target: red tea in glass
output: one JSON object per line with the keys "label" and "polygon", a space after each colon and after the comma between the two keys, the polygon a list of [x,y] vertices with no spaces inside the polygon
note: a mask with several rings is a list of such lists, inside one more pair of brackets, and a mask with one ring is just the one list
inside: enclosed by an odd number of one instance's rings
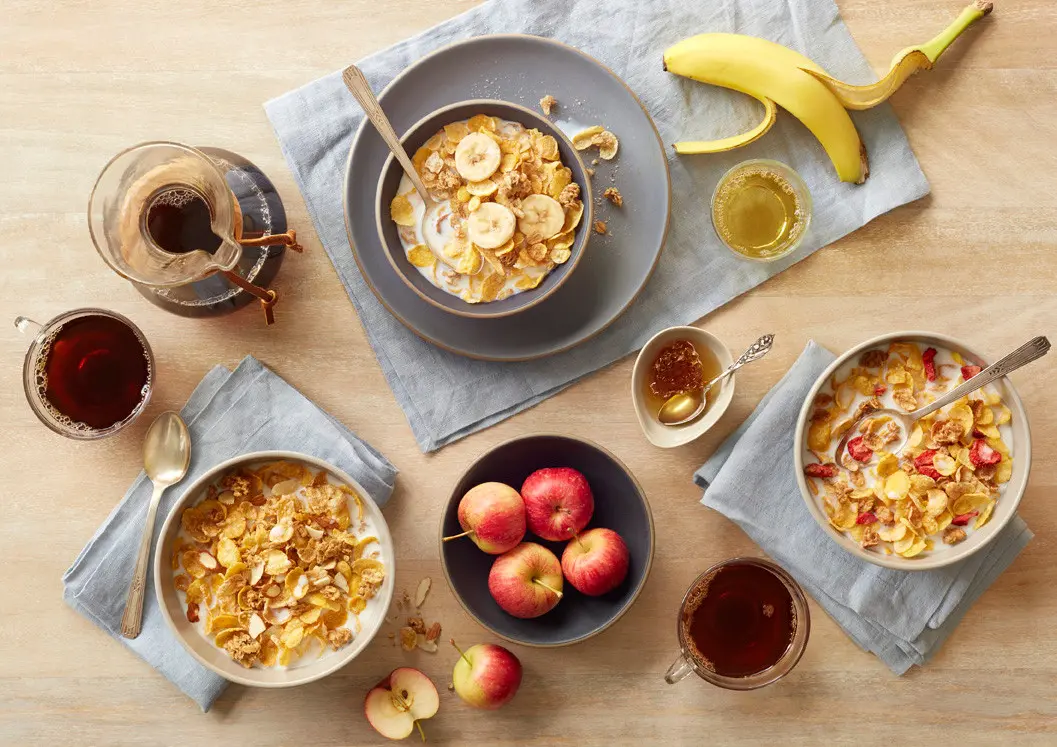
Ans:
{"label": "red tea in glass", "polygon": [[671,684],[694,672],[714,684],[733,689],[752,689],[776,681],[795,666],[806,645],[809,629],[809,615],[805,597],[793,579],[781,568],[768,561],[752,558],[739,558],[721,563],[701,574],[686,593],[679,613],[678,632],[682,655],[665,677]]}
{"label": "red tea in glass", "polygon": [[24,371],[26,394],[35,412],[45,424],[60,433],[77,438],[95,438],[112,433],[132,420],[143,409],[150,394],[153,375],[153,356],[141,333],[125,317],[102,310],[86,309],[62,315],[43,327],[21,317],[16,323],[24,331],[39,327],[39,332],[27,355]]}
{"label": "red tea in glass", "polygon": [[775,665],[790,646],[795,634],[798,621],[789,590],[772,572],[759,566],[747,564],[732,564],[720,568],[697,584],[683,619],[691,654],[706,668],[726,677],[742,677],[758,673]]}

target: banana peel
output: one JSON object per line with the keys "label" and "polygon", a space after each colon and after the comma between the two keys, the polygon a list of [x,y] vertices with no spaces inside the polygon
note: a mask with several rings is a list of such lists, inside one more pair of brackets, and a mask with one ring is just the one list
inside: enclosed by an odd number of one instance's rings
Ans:
{"label": "banana peel", "polygon": [[851,85],[833,78],[823,72],[807,67],[801,69],[820,81],[829,88],[845,108],[856,110],[865,110],[883,103],[913,75],[921,70],[930,70],[942,54],[965,30],[992,11],[994,3],[984,0],[974,0],[945,30],[927,43],[905,48],[896,54],[886,75],[875,83],[861,86]]}
{"label": "banana peel", "polygon": [[756,96],[765,108],[764,118],[756,127],[741,134],[711,141],[681,141],[673,144],[675,152],[681,154],[693,154],[716,153],[732,150],[749,144],[760,138],[770,130],[777,118],[777,106],[774,101],[768,98]]}

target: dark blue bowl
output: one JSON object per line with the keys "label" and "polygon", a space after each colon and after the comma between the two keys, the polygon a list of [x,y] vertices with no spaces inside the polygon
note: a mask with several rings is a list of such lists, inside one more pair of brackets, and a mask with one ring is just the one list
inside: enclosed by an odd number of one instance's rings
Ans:
{"label": "dark blue bowl", "polygon": [[[652,515],[645,493],[625,465],[618,458],[597,444],[573,437],[546,434],[517,438],[498,445],[475,460],[455,485],[441,520],[440,537],[460,533],[457,511],[460,498],[473,486],[490,480],[505,483],[519,490],[528,474],[545,467],[573,467],[584,474],[594,494],[595,511],[587,528],[606,527],[620,533],[630,553],[630,569],[623,583],[611,592],[595,598],[581,594],[566,581],[563,597],[554,609],[535,619],[517,619],[501,609],[488,592],[488,575],[495,556],[484,553],[469,539],[439,543],[443,572],[457,600],[476,621],[501,638],[528,646],[561,646],[583,641],[612,625],[630,608],[644,587],[651,567],[654,549],[654,533]],[[524,539],[548,547],[560,559],[566,543],[545,541],[529,533]]]}

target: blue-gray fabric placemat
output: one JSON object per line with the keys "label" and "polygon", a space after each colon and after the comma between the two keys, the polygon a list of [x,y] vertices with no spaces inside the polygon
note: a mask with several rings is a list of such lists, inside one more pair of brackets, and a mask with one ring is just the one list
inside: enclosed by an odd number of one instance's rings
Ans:
{"label": "blue-gray fabric placemat", "polygon": [[[192,457],[185,480],[163,493],[157,516],[155,537],[179,497],[192,482],[220,462],[247,452],[274,450],[293,451],[313,455],[341,469],[357,480],[376,503],[382,507],[391,496],[397,471],[388,460],[254,358],[246,357],[233,373],[218,365],[199,383],[181,412],[192,437]],[[207,711],[228,682],[199,664],[173,636],[158,607],[152,573],[148,573],[141,635],[129,641],[120,635],[120,624],[153,486],[142,471],[121,501],[63,576],[64,599],[71,607],[137,654]]]}
{"label": "blue-gray fabric placemat", "polygon": [[[319,236],[354,305],[389,384],[423,450],[430,451],[527,408],[640,347],[653,333],[667,326],[691,323],[827,244],[855,230],[884,212],[928,194],[928,186],[899,124],[887,105],[852,115],[870,156],[871,176],[861,187],[840,183],[820,146],[803,126],[783,111],[772,131],[750,146],[730,153],[688,158],[669,153],[673,198],[670,234],[657,269],[637,301],[618,321],[596,337],[564,353],[537,361],[500,363],[471,360],[440,349],[414,335],[383,307],[358,272],[346,235],[342,202],[345,162],[363,113],[343,85],[340,70],[266,103],[265,108]],[[876,79],[830,0],[717,0],[711,3],[572,0],[493,0],[358,63],[377,93],[410,64],[439,47],[477,35],[518,32],[554,38],[592,55],[624,78],[652,115],[666,145],[680,139],[721,137],[748,130],[760,120],[759,104],[746,96],[674,76],[662,71],[662,50],[684,38],[699,32],[735,32],[768,38],[806,54],[836,76],[860,84]],[[814,198],[813,222],[803,245],[792,256],[769,265],[735,258],[714,236],[706,201],[722,173],[739,160],[764,156],[790,164],[803,176]]]}
{"label": "blue-gray fabric placemat", "polygon": [[861,648],[872,652],[896,674],[927,662],[951,633],[974,602],[1012,562],[1034,535],[1017,515],[986,546],[964,560],[942,568],[912,572],[889,569],[855,558],[830,539],[809,513],[796,482],[793,449],[793,432],[802,404],[818,377],[836,356],[812,341],[786,375],[764,398],[751,415],[716,451],[695,475],[695,482],[705,489],[702,503],[737,523],[768,555],[785,568]]}

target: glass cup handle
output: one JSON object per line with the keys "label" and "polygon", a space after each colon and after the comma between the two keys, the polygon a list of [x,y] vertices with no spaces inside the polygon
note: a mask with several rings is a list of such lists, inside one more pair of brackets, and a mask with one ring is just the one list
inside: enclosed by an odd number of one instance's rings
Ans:
{"label": "glass cup handle", "polygon": [[37,335],[43,328],[44,326],[24,316],[18,316],[14,321],[15,327],[21,332],[25,334],[30,334]]}
{"label": "glass cup handle", "polygon": [[669,684],[675,684],[688,676],[694,671],[692,665],[687,661],[686,657],[681,654],[676,660],[668,669],[664,677],[665,681]]}

